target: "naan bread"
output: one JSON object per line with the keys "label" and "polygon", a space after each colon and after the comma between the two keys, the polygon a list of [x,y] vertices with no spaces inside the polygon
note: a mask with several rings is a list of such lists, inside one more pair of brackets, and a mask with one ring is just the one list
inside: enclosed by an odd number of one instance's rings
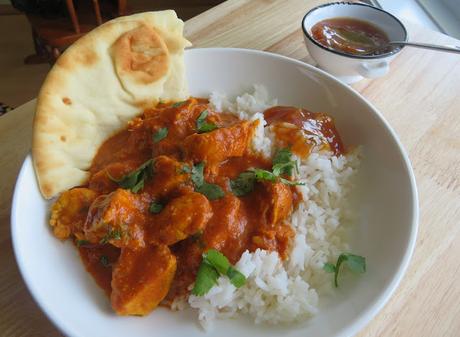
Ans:
{"label": "naan bread", "polygon": [[183,23],[173,10],[143,13],[115,19],[100,26],[83,37],[65,51],[50,71],[39,93],[34,123],[33,144],[32,149],[34,166],[42,194],[46,198],[50,198],[63,191],[82,184],[87,180],[89,167],[100,145],[109,137],[125,126],[127,122],[148,107],[154,105],[160,100],[184,100],[189,96],[185,77],[185,69],[183,55],[184,48],[191,44],[183,37]]}

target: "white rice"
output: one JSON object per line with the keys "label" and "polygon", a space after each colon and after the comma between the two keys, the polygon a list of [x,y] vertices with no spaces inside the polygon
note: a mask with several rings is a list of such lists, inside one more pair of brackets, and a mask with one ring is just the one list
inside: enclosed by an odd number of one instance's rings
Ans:
{"label": "white rice", "polygon": [[[347,216],[345,199],[351,187],[350,179],[358,167],[359,161],[357,150],[344,156],[337,157],[330,153],[315,149],[307,159],[296,158],[299,165],[299,173],[294,175],[297,181],[305,182],[304,186],[297,187],[304,200],[292,214],[290,223],[295,230],[295,236],[289,258],[283,262],[276,252],[268,252],[259,249],[252,253],[245,251],[236,266],[247,278],[246,284],[237,290],[226,277],[220,277],[217,284],[205,296],[199,297],[190,295],[187,302],[190,306],[197,309],[200,322],[205,329],[209,329],[216,318],[228,318],[243,314],[252,316],[256,323],[266,322],[271,324],[296,321],[310,317],[318,311],[319,296],[332,292],[332,277],[323,270],[324,262],[335,261],[340,253],[349,249],[344,236],[344,224],[351,221]],[[260,121],[252,142],[253,149],[267,157],[272,156],[276,147],[276,140],[269,128],[263,128],[266,124],[262,112],[267,108],[277,104],[277,100],[271,100],[265,88],[255,84],[253,93],[246,93],[231,100],[222,94],[212,93],[209,101],[216,111],[230,112],[242,119]],[[179,301],[173,305],[178,309],[184,309],[186,302]]]}

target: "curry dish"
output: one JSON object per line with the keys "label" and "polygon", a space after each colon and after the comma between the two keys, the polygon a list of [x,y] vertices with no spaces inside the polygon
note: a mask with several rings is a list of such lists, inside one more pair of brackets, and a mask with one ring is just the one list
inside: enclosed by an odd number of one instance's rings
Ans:
{"label": "curry dish", "polygon": [[[239,191],[235,188],[238,177],[255,169],[270,173],[273,166],[272,160],[263,157],[252,150],[251,141],[258,121],[241,120],[230,114],[213,111],[206,99],[191,98],[186,101],[174,103],[161,103],[130,121],[127,127],[107,140],[99,149],[91,165],[89,179],[85,185],[63,192],[52,206],[50,223],[57,238],[74,240],[86,269],[110,298],[113,309],[120,315],[146,315],[160,304],[169,305],[175,299],[187,295],[195,279],[202,260],[202,254],[212,248],[226,256],[231,263],[236,263],[245,250],[253,251],[258,248],[277,252],[284,260],[288,255],[294,231],[289,222],[290,213],[295,209],[300,197],[288,169],[266,179],[257,178],[252,188]],[[331,118],[324,114],[291,107],[273,107],[264,112],[265,119],[274,131],[282,147],[301,157],[307,157],[313,147],[319,145],[310,139],[320,140],[320,145],[339,155],[345,151]]]}

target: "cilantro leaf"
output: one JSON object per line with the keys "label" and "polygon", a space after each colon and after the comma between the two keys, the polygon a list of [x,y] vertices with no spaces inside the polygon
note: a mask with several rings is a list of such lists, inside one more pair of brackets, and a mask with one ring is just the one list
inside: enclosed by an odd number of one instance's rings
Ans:
{"label": "cilantro leaf", "polygon": [[275,182],[279,181],[284,184],[292,186],[297,185],[303,185],[306,183],[291,181],[280,176],[285,175],[291,176],[293,168],[296,168],[298,172],[297,162],[291,159],[292,155],[291,151],[287,148],[282,149],[278,150],[274,157],[273,161],[272,172],[262,169],[255,168],[249,171],[255,172],[254,173],[257,181],[266,181]]}
{"label": "cilantro leaf", "polygon": [[254,172],[256,180],[260,181],[267,180],[265,181],[276,182],[278,177],[271,172],[263,169],[259,169],[255,168],[257,169],[253,169],[250,171]]}
{"label": "cilantro leaf", "polygon": [[182,165],[182,166],[179,172],[179,173],[183,174],[187,173],[191,173],[192,171],[192,169],[186,164]]}
{"label": "cilantro leaf", "polygon": [[109,230],[102,238],[99,243],[102,244],[106,244],[111,240],[120,240],[122,236],[122,232],[119,230],[115,230],[109,229]]}
{"label": "cilantro leaf", "polygon": [[86,246],[90,244],[90,242],[86,240],[77,240],[76,243],[77,247],[79,247]]}
{"label": "cilantro leaf", "polygon": [[153,159],[150,159],[144,163],[136,169],[122,177],[123,178],[117,179],[113,178],[109,173],[107,173],[109,178],[116,183],[122,188],[126,189],[130,189],[134,193],[136,193],[143,189],[144,185],[144,181],[148,178],[151,178],[153,174]]}
{"label": "cilantro leaf", "polygon": [[150,204],[149,208],[149,212],[155,214],[157,214],[161,212],[164,207],[163,205],[154,201]]}
{"label": "cilantro leaf", "polygon": [[279,176],[283,174],[290,176],[292,175],[292,171],[296,164],[294,161],[291,161],[287,163],[281,163],[273,165],[272,168],[273,173],[277,176]]}
{"label": "cilantro leaf", "polygon": [[206,294],[213,286],[217,284],[217,280],[219,275],[215,268],[210,265],[206,262],[202,261],[199,268],[196,279],[195,284],[192,290],[192,294],[196,296],[202,296]]}
{"label": "cilantro leaf", "polygon": [[336,265],[334,277],[334,281],[335,287],[338,287],[338,276],[340,269],[340,267],[342,264],[347,258],[346,254],[341,254],[338,259],[336,263]]}
{"label": "cilantro leaf", "polygon": [[214,249],[209,249],[204,255],[200,266],[192,293],[197,296],[204,296],[217,282],[219,275],[227,276],[233,285],[238,288],[242,286],[246,283],[246,277],[232,266],[225,255]]}
{"label": "cilantro leaf", "polygon": [[273,162],[274,165],[278,164],[282,164],[290,162],[291,160],[292,153],[289,148],[284,148],[277,150],[277,151],[274,157]]}
{"label": "cilantro leaf", "polygon": [[227,257],[220,252],[214,249],[210,249],[204,254],[203,255],[203,259],[209,263],[211,265],[221,274],[227,274],[228,269],[232,266],[227,258]]}
{"label": "cilantro leaf", "polygon": [[278,150],[274,156],[272,170],[275,175],[279,176],[283,174],[291,176],[293,168],[297,168],[297,172],[298,170],[296,161],[292,160],[292,153],[289,148],[284,148]]}
{"label": "cilantro leaf", "polygon": [[291,186],[301,185],[305,185],[305,183],[303,182],[293,181],[287,180],[289,179],[280,178],[280,180],[283,184]]}
{"label": "cilantro leaf", "polygon": [[201,112],[196,121],[196,126],[198,130],[202,124],[206,122],[205,121],[208,115],[208,110],[206,109]]}
{"label": "cilantro leaf", "polygon": [[199,134],[200,133],[204,133],[212,131],[218,128],[214,123],[210,123],[206,122],[206,119],[208,115],[208,111],[207,110],[203,110],[199,116],[196,121],[196,128]]}
{"label": "cilantro leaf", "polygon": [[204,133],[212,131],[218,128],[214,123],[210,123],[204,122],[198,129],[198,133]]}
{"label": "cilantro leaf", "polygon": [[192,181],[196,187],[200,187],[204,182],[204,162],[197,163],[199,164],[194,165],[191,171],[191,177]]}
{"label": "cilantro leaf", "polygon": [[187,103],[187,100],[183,101],[180,101],[173,104],[172,105],[173,108],[179,107]]}
{"label": "cilantro leaf", "polygon": [[206,196],[209,200],[213,200],[218,199],[224,196],[225,194],[221,187],[215,184],[204,182],[204,162],[201,162],[195,165],[194,165],[191,171],[191,177],[192,181],[195,186],[195,191],[200,193]]}
{"label": "cilantro leaf", "polygon": [[237,196],[243,196],[253,191],[254,187],[255,180],[255,176],[254,172],[249,171],[245,171],[245,172],[240,173],[238,177],[235,179],[230,181],[230,186],[233,193]]}
{"label": "cilantro leaf", "polygon": [[231,266],[230,266],[227,271],[227,276],[230,280],[230,281],[236,288],[240,288],[242,286],[246,283],[246,277],[240,272],[236,269]]}
{"label": "cilantro leaf", "polygon": [[335,265],[331,263],[326,263],[323,267],[324,270],[329,273],[334,273],[334,281],[335,287],[338,287],[338,275],[342,264],[345,264],[352,272],[360,274],[364,273],[366,270],[366,263],[365,258],[361,256],[348,253],[342,253],[338,258]]}
{"label": "cilantro leaf", "polygon": [[153,136],[152,138],[154,143],[157,143],[161,141],[162,140],[167,137],[168,133],[168,128],[166,127],[162,128],[160,128]]}
{"label": "cilantro leaf", "polygon": [[215,200],[223,197],[225,194],[221,187],[218,185],[205,182],[200,186],[195,188],[196,192],[198,192],[204,195],[210,200]]}
{"label": "cilantro leaf", "polygon": [[100,258],[100,262],[103,266],[107,268],[110,267],[110,263],[108,257],[104,255],[103,254]]}
{"label": "cilantro leaf", "polygon": [[324,270],[328,273],[335,273],[335,271],[336,269],[334,264],[330,263],[325,263],[323,267],[323,271]]}
{"label": "cilantro leaf", "polygon": [[347,254],[347,260],[345,261],[348,268],[353,272],[359,274],[364,273],[366,270],[366,264],[365,259],[364,257],[352,254]]}
{"label": "cilantro leaf", "polygon": [[143,176],[139,180],[131,189],[131,190],[133,193],[137,193],[144,188],[144,174],[141,175]]}
{"label": "cilantro leaf", "polygon": [[236,179],[230,181],[230,186],[234,195],[239,196],[243,196],[252,191],[253,190],[255,181],[268,181],[274,183],[279,181],[284,184],[292,186],[299,185],[304,185],[305,183],[293,181],[280,177],[279,178],[280,171],[275,171],[271,172],[263,169],[256,168],[241,173]]}

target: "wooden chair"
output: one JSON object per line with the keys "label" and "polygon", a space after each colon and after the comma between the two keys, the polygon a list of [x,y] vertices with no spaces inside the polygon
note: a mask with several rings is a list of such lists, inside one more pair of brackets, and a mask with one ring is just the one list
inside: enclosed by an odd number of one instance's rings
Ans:
{"label": "wooden chair", "polygon": [[[33,42],[36,54],[26,57],[24,61],[27,64],[32,64],[48,62],[52,65],[59,56],[63,50],[69,46],[79,38],[105,21],[118,16],[126,15],[126,0],[116,0],[116,6],[110,1],[103,1],[100,5],[99,0],[77,0],[78,4],[77,11],[74,4],[74,0],[65,0],[70,20],[67,18],[47,19],[35,14],[26,14],[31,25]],[[103,6],[101,12],[101,4]]]}

